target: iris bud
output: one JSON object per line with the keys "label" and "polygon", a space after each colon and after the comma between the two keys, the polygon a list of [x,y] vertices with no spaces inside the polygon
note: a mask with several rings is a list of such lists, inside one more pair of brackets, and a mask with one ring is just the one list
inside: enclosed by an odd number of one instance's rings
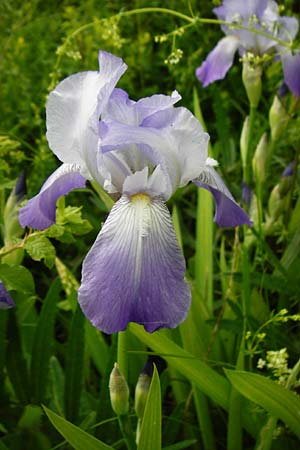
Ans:
{"label": "iris bud", "polygon": [[261,184],[265,181],[266,177],[266,169],[268,154],[268,146],[267,135],[268,134],[264,133],[261,138],[256,148],[252,162],[253,172],[255,176],[256,181],[260,182]]}
{"label": "iris bud", "polygon": [[286,111],[281,102],[277,96],[275,96],[271,107],[269,113],[269,122],[271,130],[271,137],[273,141],[276,141],[281,136],[285,129],[289,119],[289,117]]}
{"label": "iris bud", "polygon": [[250,64],[248,61],[244,61],[243,64],[242,78],[244,86],[245,87],[250,104],[250,106],[255,108],[258,106],[259,102],[261,96],[262,86],[261,80],[262,70],[261,66],[257,65]]}
{"label": "iris bud", "polygon": [[249,130],[249,116],[247,116],[244,122],[240,138],[240,146],[241,156],[243,168],[245,168],[247,165],[247,154],[248,150]]}
{"label": "iris bud", "polygon": [[139,377],[138,380],[135,391],[135,410],[138,418],[141,419],[143,418],[146,403],[148,394],[150,387],[151,381],[151,377],[146,373],[142,372]]}
{"label": "iris bud", "polygon": [[128,385],[124,377],[120,371],[119,367],[116,362],[112,371],[110,375],[109,384],[110,395],[111,405],[114,412],[119,416],[126,415],[129,410],[129,390]]}
{"label": "iris bud", "polygon": [[285,204],[285,199],[281,197],[280,191],[280,187],[278,183],[273,189],[270,195],[268,203],[268,208],[270,217],[274,220],[278,219],[278,218],[283,211]]}

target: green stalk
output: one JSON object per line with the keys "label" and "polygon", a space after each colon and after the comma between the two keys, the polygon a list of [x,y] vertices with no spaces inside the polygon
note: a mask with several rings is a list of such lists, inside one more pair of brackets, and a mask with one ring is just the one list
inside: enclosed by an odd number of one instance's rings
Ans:
{"label": "green stalk", "polygon": [[118,416],[118,421],[120,429],[125,441],[128,450],[136,450],[136,445],[133,432],[129,415],[120,415],[122,416]]}
{"label": "green stalk", "polygon": [[127,336],[128,332],[126,331],[122,331],[118,333],[117,356],[117,360],[119,367],[120,371],[126,380],[128,380],[128,363],[127,346],[128,348],[127,341]]}
{"label": "green stalk", "polygon": [[[200,299],[204,302],[211,317],[213,316],[213,281],[212,277],[213,271],[213,208],[212,195],[204,189],[198,189],[196,225],[195,263],[195,281],[196,289],[200,295]],[[208,401],[205,395],[193,386],[195,406],[203,444],[205,450],[211,450],[215,449],[215,440],[210,415]],[[193,92],[194,102],[194,112],[196,117],[202,125],[204,129],[206,129],[196,88]],[[211,153],[211,147],[209,147],[209,153]]]}
{"label": "green stalk", "polygon": [[[242,395],[232,386],[230,395],[229,406],[228,432],[227,439],[227,450],[242,450],[243,446],[242,422],[241,418],[242,414]],[[247,329],[247,321],[250,295],[249,259],[246,247],[243,247],[243,259],[242,257],[243,266],[242,301],[243,321],[243,330],[236,367],[237,370],[244,370],[245,366],[245,337]]]}
{"label": "green stalk", "polygon": [[243,167],[244,171],[243,177],[244,181],[250,186],[252,181],[252,167],[253,149],[252,142],[253,136],[254,124],[255,116],[257,108],[253,106],[250,107],[249,124],[249,128],[247,141],[246,146],[247,146],[246,153],[246,164],[244,168]]}
{"label": "green stalk", "polygon": [[[213,202],[211,193],[203,189],[198,189],[196,225],[195,267],[195,282],[196,288],[201,298],[205,301],[208,310],[211,315],[213,315],[213,277],[212,279],[213,271]],[[194,89],[194,112],[196,117],[200,122],[205,130],[206,128],[202,114],[199,100],[196,89]],[[211,154],[211,147],[209,144],[209,154]]]}

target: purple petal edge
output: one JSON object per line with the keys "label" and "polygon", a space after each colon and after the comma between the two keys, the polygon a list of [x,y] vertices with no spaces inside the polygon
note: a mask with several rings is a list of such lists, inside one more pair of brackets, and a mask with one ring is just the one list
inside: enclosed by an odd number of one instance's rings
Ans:
{"label": "purple petal edge", "polygon": [[281,58],[282,60],[284,76],[284,81],[291,91],[296,97],[300,97],[300,52],[293,54],[284,53]]}
{"label": "purple petal edge", "polygon": [[5,310],[16,306],[10,295],[1,281],[0,282],[0,310]]}
{"label": "purple petal edge", "polygon": [[195,181],[194,182],[196,185],[205,189],[212,193],[214,197],[216,205],[216,210],[214,220],[220,227],[233,227],[244,224],[250,226],[254,225],[244,210],[232,199],[227,196],[223,193],[209,185]]}
{"label": "purple petal edge", "polygon": [[40,192],[34,197],[27,202],[26,206],[20,209],[19,214],[19,221],[22,227],[30,226],[30,227],[41,230],[49,227],[55,223],[56,203],[61,196],[68,194],[71,190],[85,186],[86,179],[80,175],[78,167],[75,165],[63,164],[49,177],[42,187]]}
{"label": "purple petal edge", "polygon": [[224,78],[231,67],[232,66],[235,53],[239,46],[239,39],[235,36],[226,36],[219,41],[214,49],[208,54],[207,58],[203,62],[201,66],[196,69],[196,76],[198,80],[202,82],[203,87],[207,87],[207,86],[215,81],[220,80]]}

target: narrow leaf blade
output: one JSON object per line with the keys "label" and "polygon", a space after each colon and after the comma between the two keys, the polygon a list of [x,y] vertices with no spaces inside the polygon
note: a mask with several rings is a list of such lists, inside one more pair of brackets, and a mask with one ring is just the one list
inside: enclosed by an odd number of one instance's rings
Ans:
{"label": "narrow leaf blade", "polygon": [[57,430],[75,450],[113,450],[113,448],[102,442],[98,440],[81,429],[63,418],[59,416],[49,409],[43,406],[45,412],[52,424]]}
{"label": "narrow leaf blade", "polygon": [[232,384],[241,394],[262,407],[269,412],[272,416],[277,417],[284,421],[297,436],[300,436],[300,399],[291,392],[278,384],[274,381],[260,375],[243,371],[225,370],[226,375]]}

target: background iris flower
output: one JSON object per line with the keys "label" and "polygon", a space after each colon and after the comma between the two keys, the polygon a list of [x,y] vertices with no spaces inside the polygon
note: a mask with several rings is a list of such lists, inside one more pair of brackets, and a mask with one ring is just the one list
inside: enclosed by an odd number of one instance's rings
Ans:
{"label": "background iris flower", "polygon": [[[216,46],[208,55],[205,61],[196,70],[196,76],[202,83],[204,87],[217,80],[223,79],[232,65],[235,53],[239,51],[240,56],[247,58],[249,54],[253,57],[274,53],[280,56],[283,65],[284,79],[285,82],[294,95],[299,96],[300,92],[300,52],[293,53],[285,47],[279,45],[277,41],[257,33],[242,29],[231,27],[227,25],[222,25],[221,27],[226,36],[220,40]],[[221,6],[213,9],[218,19],[258,30],[266,33],[275,38],[291,43],[298,31],[299,25],[296,18],[279,15],[278,6],[276,2],[272,0],[224,0]]]}
{"label": "background iris flower", "polygon": [[122,60],[104,51],[99,52],[100,71],[91,71],[75,74],[65,79],[50,93],[47,105],[47,138],[51,149],[63,163],[48,179],[37,196],[33,198],[21,209],[19,218],[21,225],[41,229],[46,228],[55,222],[55,205],[58,198],[73,189],[84,186],[86,179],[96,181],[110,193],[119,193],[120,197],[113,207],[94,244],[83,262],[81,285],[77,296],[82,310],[95,327],[107,333],[113,333],[125,329],[129,321],[143,324],[148,333],[163,327],[175,327],[184,320],[189,309],[191,297],[189,286],[184,279],[185,261],[178,244],[170,215],[165,203],[178,188],[192,181],[212,192],[216,201],[216,222],[222,226],[233,226],[251,223],[248,217],[235,201],[214,168],[216,161],[208,157],[207,146],[209,137],[195,117],[185,108],[172,106],[181,98],[175,90],[171,96],[157,95],[136,101],[131,101],[125,91],[114,87],[127,67]]}
{"label": "background iris flower", "polygon": [[1,281],[0,282],[0,310],[8,309],[11,308],[15,306],[15,304],[10,295]]}

